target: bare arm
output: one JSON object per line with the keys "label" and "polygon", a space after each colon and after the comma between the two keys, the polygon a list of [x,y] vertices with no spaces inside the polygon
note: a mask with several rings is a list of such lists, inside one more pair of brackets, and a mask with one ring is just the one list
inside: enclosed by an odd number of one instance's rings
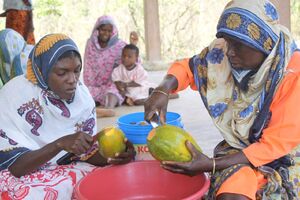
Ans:
{"label": "bare arm", "polygon": [[42,165],[53,158],[55,156],[62,150],[59,146],[56,141],[55,142],[47,144],[47,145],[38,150],[32,151],[25,153],[21,156],[8,168],[11,173],[16,177],[20,177],[33,171],[37,169]]}
{"label": "bare arm", "polygon": [[127,83],[126,82],[126,87],[139,87],[142,86],[134,81],[132,81]]}
{"label": "bare arm", "polygon": [[162,90],[163,91],[167,93],[169,93],[173,90],[176,90],[178,86],[178,81],[175,76],[169,74],[167,75],[166,75],[160,84],[156,89]]}
{"label": "bare arm", "polygon": [[90,148],[93,143],[93,137],[83,132],[78,132],[78,133],[67,135],[56,140],[56,141],[52,142],[37,150],[27,152],[22,155],[8,168],[11,173],[16,177],[20,177],[29,173],[37,169],[42,165],[50,160],[58,154],[62,150],[79,155],[86,152]]}

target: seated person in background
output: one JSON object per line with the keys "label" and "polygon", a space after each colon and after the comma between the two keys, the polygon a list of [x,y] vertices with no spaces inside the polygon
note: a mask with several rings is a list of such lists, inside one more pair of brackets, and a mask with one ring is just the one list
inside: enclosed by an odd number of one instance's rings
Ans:
{"label": "seated person in background", "polygon": [[[100,117],[107,117],[114,116],[115,112],[111,109],[119,105],[121,105],[124,100],[124,98],[119,92],[115,85],[111,79],[112,72],[114,68],[118,66],[121,62],[121,55],[123,47],[126,45],[126,42],[118,38],[118,30],[115,22],[111,16],[101,16],[97,21],[93,29],[90,37],[87,42],[85,51],[84,60],[84,69],[83,74],[84,82],[87,86],[94,100],[99,107],[96,108],[97,116]],[[130,35],[130,42],[136,44],[138,40],[137,34],[133,32]]]}
{"label": "seated person in background", "polygon": [[0,31],[0,84],[0,88],[11,79],[26,72],[26,68],[27,64],[28,56],[30,52],[33,47],[33,45],[28,45],[20,34],[12,29],[5,29]]}
{"label": "seated person in background", "polygon": [[148,82],[148,74],[141,64],[138,63],[139,51],[138,47],[132,44],[130,44],[123,47],[122,54],[121,58],[122,64],[121,64],[113,70],[112,76],[112,80],[113,80],[119,92],[125,99],[125,103],[131,106],[136,105],[143,105],[151,90],[155,85]]}
{"label": "seated person in background", "polygon": [[[134,155],[133,145],[126,140],[127,150],[116,157],[105,159],[97,152],[98,145],[94,143],[93,136],[96,132],[95,103],[85,85],[79,81],[82,63],[78,48],[70,38],[62,34],[51,34],[42,38],[30,53],[28,63],[26,75],[16,77],[7,83],[0,91],[0,193],[0,197],[7,199],[51,199],[71,199],[74,186],[79,180],[98,166],[104,166],[110,164],[121,164],[130,162]],[[77,161],[67,165],[57,165],[57,160],[67,152],[77,155]]]}

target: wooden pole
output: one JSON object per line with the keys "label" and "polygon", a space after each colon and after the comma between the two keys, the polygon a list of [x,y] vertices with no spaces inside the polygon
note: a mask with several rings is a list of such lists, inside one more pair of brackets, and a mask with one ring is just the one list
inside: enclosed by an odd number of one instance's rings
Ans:
{"label": "wooden pole", "polygon": [[146,52],[147,60],[151,62],[156,61],[160,61],[161,59],[161,47],[160,34],[159,13],[158,0],[144,0],[144,14],[145,34],[145,40]]}

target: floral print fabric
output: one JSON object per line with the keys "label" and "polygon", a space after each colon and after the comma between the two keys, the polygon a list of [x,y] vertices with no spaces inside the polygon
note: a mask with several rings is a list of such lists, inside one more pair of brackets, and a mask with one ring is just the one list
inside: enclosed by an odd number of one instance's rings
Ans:
{"label": "floral print fabric", "polygon": [[61,55],[70,50],[78,52],[76,45],[70,38],[62,34],[50,34],[41,39],[31,52],[27,70],[27,74],[16,77],[8,82],[0,91],[0,107],[1,111],[0,116],[0,156],[1,156],[0,163],[0,193],[2,199],[71,199],[74,185],[87,173],[95,168],[85,163],[78,163],[70,165],[61,166],[57,166],[56,161],[63,156],[66,152],[62,151],[46,163],[37,171],[19,178],[14,177],[7,169],[17,158],[28,151],[33,151],[39,149],[63,136],[82,131],[92,135],[96,134],[96,123],[95,104],[86,86],[80,82],[77,83],[76,90],[73,98],[67,101],[60,98],[48,88],[47,79],[50,71]]}

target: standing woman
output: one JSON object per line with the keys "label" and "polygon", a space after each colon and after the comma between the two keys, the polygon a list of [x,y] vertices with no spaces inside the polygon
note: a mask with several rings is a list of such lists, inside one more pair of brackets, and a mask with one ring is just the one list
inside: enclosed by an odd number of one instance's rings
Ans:
{"label": "standing woman", "polygon": [[[114,116],[114,111],[110,109],[122,104],[125,99],[121,96],[111,78],[112,71],[116,67],[121,63],[121,55],[123,47],[126,45],[126,42],[118,38],[118,30],[114,21],[112,17],[108,16],[101,16],[97,21],[93,29],[91,36],[88,40],[86,46],[84,60],[84,81],[93,97],[96,104],[108,109],[102,109],[98,108],[97,111],[98,116],[102,117],[109,116]],[[131,32],[131,38],[138,35]]]}
{"label": "standing woman", "polygon": [[10,28],[16,31],[22,35],[27,43],[30,44],[35,44],[35,40],[33,32],[34,30],[33,22],[32,5],[32,1],[30,0],[4,0],[3,9],[5,12],[0,15],[2,17],[6,17],[6,28]]}

